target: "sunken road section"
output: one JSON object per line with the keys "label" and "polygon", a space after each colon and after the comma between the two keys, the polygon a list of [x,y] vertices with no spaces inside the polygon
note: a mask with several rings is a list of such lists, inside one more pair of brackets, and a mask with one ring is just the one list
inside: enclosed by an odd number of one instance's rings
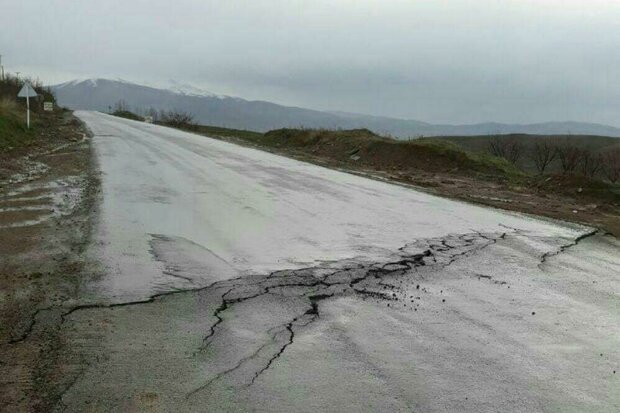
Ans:
{"label": "sunken road section", "polygon": [[289,345],[293,343],[296,329],[306,326],[320,317],[319,301],[339,295],[355,294],[370,298],[388,301],[387,307],[390,301],[410,301],[411,311],[417,311],[418,304],[413,296],[407,296],[396,286],[390,283],[383,283],[383,276],[405,275],[415,268],[423,266],[443,267],[451,264],[454,260],[483,248],[502,238],[505,234],[467,234],[443,239],[434,239],[415,242],[400,249],[398,259],[384,264],[371,264],[339,263],[340,268],[320,267],[288,271],[280,271],[264,276],[254,276],[221,283],[227,290],[221,297],[221,303],[213,314],[217,320],[209,330],[198,353],[205,351],[225,320],[221,314],[226,311],[234,311],[234,306],[249,300],[258,299],[262,296],[270,294],[300,301],[299,311],[292,313],[289,321],[268,331],[271,336],[271,341],[261,347],[253,354],[240,360],[233,366],[218,373],[207,380],[203,386],[197,388],[188,394],[188,398],[205,389],[217,381],[222,380],[244,368],[252,359],[260,354],[269,354],[264,365],[242,379],[238,379],[237,383],[243,386],[249,386],[279,358]]}

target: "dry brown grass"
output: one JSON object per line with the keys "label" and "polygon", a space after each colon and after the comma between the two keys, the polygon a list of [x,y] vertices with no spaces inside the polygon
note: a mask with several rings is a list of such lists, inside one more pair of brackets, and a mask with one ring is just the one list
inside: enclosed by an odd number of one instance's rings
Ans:
{"label": "dry brown grass", "polygon": [[19,108],[17,104],[14,100],[7,97],[4,97],[0,98],[0,114],[7,116],[11,114],[17,114]]}

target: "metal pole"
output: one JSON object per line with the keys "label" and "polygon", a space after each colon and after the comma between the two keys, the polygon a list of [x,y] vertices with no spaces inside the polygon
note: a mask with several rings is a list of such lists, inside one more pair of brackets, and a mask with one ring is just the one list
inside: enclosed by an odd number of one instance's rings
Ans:
{"label": "metal pole", "polygon": [[27,127],[29,130],[30,126],[30,114],[29,99],[29,95],[30,93],[28,89],[27,94]]}

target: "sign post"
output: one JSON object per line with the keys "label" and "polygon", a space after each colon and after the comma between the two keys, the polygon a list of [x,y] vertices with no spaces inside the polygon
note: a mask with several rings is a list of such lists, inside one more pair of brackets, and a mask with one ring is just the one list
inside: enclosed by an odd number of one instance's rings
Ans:
{"label": "sign post", "polygon": [[25,97],[27,102],[27,124],[28,130],[30,127],[30,113],[29,98],[32,97],[36,97],[37,95],[36,91],[34,89],[30,83],[26,82],[18,94],[18,97]]}

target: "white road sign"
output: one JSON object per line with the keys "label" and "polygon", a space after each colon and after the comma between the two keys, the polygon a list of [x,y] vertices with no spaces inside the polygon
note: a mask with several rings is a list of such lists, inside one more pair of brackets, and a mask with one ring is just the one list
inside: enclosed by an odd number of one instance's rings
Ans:
{"label": "white road sign", "polygon": [[22,88],[18,93],[18,97],[25,97],[27,101],[27,126],[29,129],[30,125],[30,113],[29,98],[32,97],[36,97],[37,95],[36,91],[34,89],[31,84],[26,82]]}
{"label": "white road sign", "polygon": [[27,98],[31,97],[35,97],[38,95],[37,94],[33,87],[29,83],[25,83],[21,90],[19,91],[18,96],[19,97],[23,97]]}
{"label": "white road sign", "polygon": [[53,102],[44,102],[43,105],[44,111],[53,111]]}

